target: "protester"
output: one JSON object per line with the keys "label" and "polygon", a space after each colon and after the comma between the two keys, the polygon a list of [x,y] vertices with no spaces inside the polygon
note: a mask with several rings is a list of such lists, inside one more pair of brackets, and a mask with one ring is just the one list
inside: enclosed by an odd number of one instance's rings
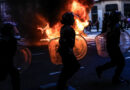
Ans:
{"label": "protester", "polygon": [[77,72],[80,67],[80,65],[75,56],[73,52],[73,48],[75,44],[75,32],[73,28],[70,26],[73,25],[74,21],[74,17],[73,13],[68,12],[66,13],[62,16],[62,18],[61,23],[65,25],[61,28],[60,34],[59,47],[58,51],[60,54],[62,58],[62,60],[63,66],[62,71],[60,75],[60,77],[58,81],[57,88],[57,90],[65,90],[67,87],[67,81]]}
{"label": "protester", "polygon": [[104,73],[102,72],[113,67],[116,67],[115,73],[112,79],[112,83],[115,84],[119,84],[127,82],[127,80],[123,80],[125,79],[121,78],[121,74],[124,68],[125,64],[125,60],[123,55],[120,49],[120,45],[119,47],[120,41],[120,32],[121,30],[119,22],[121,17],[121,14],[118,12],[112,12],[109,17],[110,22],[109,20],[108,25],[109,23],[107,30],[108,32],[106,38],[106,45],[109,56],[111,60],[111,61],[101,66],[98,66],[96,69],[97,74],[99,78],[101,78],[101,74]]}
{"label": "protester", "polygon": [[10,74],[11,78],[13,90],[20,90],[20,81],[19,74],[18,70],[14,67],[13,63],[13,59],[17,49],[17,41],[14,37],[14,29],[12,25],[10,24],[6,24],[2,25],[2,26],[0,30],[1,35],[0,38],[0,73],[1,71],[0,77],[0,81],[2,81],[6,79],[8,74],[9,76]]}

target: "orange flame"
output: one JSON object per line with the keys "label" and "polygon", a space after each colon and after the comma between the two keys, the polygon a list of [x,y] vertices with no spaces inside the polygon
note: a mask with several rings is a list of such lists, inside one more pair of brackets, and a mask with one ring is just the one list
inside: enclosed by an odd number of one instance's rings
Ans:
{"label": "orange flame", "polygon": [[[87,24],[89,24],[87,18],[88,20],[88,14],[86,12],[86,8],[88,8],[88,6],[85,6],[79,3],[75,0],[75,2],[74,0],[71,7],[71,11],[74,12],[75,16],[75,24],[74,29],[76,30],[76,34],[78,34],[82,33],[85,27],[89,25]],[[77,17],[76,18],[76,16],[77,16]]]}
{"label": "orange flame", "polygon": [[[88,22],[89,16],[88,18],[88,13],[86,12],[86,8],[88,8],[88,6],[85,6],[80,3],[76,0],[72,0],[74,1],[69,5],[68,4],[69,11],[73,12],[75,16],[75,23],[73,27],[77,35],[78,34],[82,34],[85,27],[87,27],[89,23]],[[51,41],[50,40],[55,38],[60,37],[60,29],[62,26],[63,25],[59,22],[58,22],[52,27],[51,28],[48,22],[47,22],[45,18],[44,18],[39,15],[38,14],[38,19],[44,22],[46,22],[46,25],[42,26],[44,27],[38,26],[37,30],[38,29],[39,31],[40,29],[42,34],[46,34],[47,37],[42,37],[44,38],[40,40],[42,41],[43,40]]]}

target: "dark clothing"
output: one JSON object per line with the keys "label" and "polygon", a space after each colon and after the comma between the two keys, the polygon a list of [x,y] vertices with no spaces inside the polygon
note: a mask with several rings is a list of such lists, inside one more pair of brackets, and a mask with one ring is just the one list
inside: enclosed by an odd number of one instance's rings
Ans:
{"label": "dark clothing", "polygon": [[[59,52],[62,57],[74,56],[73,52],[73,48],[75,43],[75,31],[73,30],[74,29],[69,26],[64,26],[61,28],[60,37],[59,44],[60,44],[59,48]],[[63,64],[66,64],[66,62],[68,66],[69,62],[68,64],[69,61],[70,63],[73,59],[70,61],[71,60],[68,61],[68,59],[64,60],[64,57],[62,60]]]}
{"label": "dark clothing", "polygon": [[12,36],[2,36],[0,40],[0,63],[1,61],[0,66],[0,73],[1,71],[0,77],[0,81],[3,80],[5,80],[8,74],[10,75],[12,79],[11,78],[12,82],[13,90],[20,90],[19,87],[20,89],[19,82],[19,74],[18,70],[14,67],[13,63],[13,59],[16,52],[17,46],[17,40]]}
{"label": "dark clothing", "polygon": [[111,61],[101,66],[99,66],[99,69],[101,72],[108,69],[116,66],[115,74],[113,78],[115,80],[119,80],[121,74],[125,65],[125,60],[123,55],[121,51],[119,46],[120,40],[120,25],[119,24],[115,24],[117,25],[110,29],[112,30],[112,31],[108,33],[107,34],[106,38],[107,42],[106,40],[107,44],[106,45],[108,53],[111,59]]}
{"label": "dark clothing", "polygon": [[60,41],[59,42],[61,49],[68,49],[66,50],[70,49],[73,49],[75,42],[75,33],[74,29],[67,25],[66,25],[62,27],[60,33]]}
{"label": "dark clothing", "polygon": [[117,25],[115,26],[111,29],[110,27],[111,31],[107,33],[106,39],[107,41],[106,40],[107,44],[107,49],[109,52],[109,49],[114,48],[118,46],[119,46],[120,42],[120,25],[119,24],[115,24]]}
{"label": "dark clothing", "polygon": [[96,24],[97,33],[99,30],[99,21],[97,20],[95,24]]}
{"label": "dark clothing", "polygon": [[77,72],[78,68],[79,70],[80,65],[75,56],[73,52],[73,48],[75,43],[75,31],[70,26],[66,25],[64,25],[61,29],[60,33],[60,37],[59,44],[60,45],[59,48],[59,52],[62,58],[63,67],[62,70],[58,83],[58,90],[64,90],[66,86],[68,80],[72,77],[75,72]]}

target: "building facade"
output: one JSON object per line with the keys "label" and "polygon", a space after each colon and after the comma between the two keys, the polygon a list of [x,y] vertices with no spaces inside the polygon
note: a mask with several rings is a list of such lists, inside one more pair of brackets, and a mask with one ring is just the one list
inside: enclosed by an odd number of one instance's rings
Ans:
{"label": "building facade", "polygon": [[102,22],[104,15],[104,13],[114,11],[112,10],[116,10],[120,12],[121,12],[122,15],[126,17],[130,17],[130,0],[95,0],[95,3],[91,11],[89,17],[90,15],[90,20],[94,23],[97,21],[95,20],[99,20],[99,25],[101,29],[102,27]]}

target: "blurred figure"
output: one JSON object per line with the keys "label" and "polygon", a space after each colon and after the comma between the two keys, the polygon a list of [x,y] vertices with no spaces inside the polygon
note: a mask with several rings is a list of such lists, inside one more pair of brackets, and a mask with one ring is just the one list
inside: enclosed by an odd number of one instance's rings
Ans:
{"label": "blurred figure", "polygon": [[106,33],[107,31],[108,24],[109,20],[109,13],[105,13],[104,16],[103,23],[102,32],[100,33]]}
{"label": "blurred figure", "polygon": [[90,20],[89,19],[89,24],[87,28],[89,28],[87,30],[91,32],[92,25],[92,21]]}
{"label": "blurred figure", "polygon": [[97,19],[95,23],[97,31],[98,33],[99,31],[99,20]]}
{"label": "blurred figure", "polygon": [[80,65],[75,56],[73,52],[73,48],[75,44],[75,32],[73,28],[70,26],[73,25],[74,21],[74,16],[73,14],[68,12],[69,13],[65,13],[62,17],[62,19],[61,23],[65,25],[61,28],[60,34],[59,47],[59,49],[58,50],[62,58],[62,60],[63,66],[62,71],[60,75],[60,77],[58,81],[57,90],[65,90],[67,87],[67,81],[77,72],[80,67]]}
{"label": "blurred figure", "polygon": [[127,28],[130,28],[130,13],[128,14],[127,23]]}
{"label": "blurred figure", "polygon": [[128,30],[127,29],[127,17],[124,16],[124,29]]}
{"label": "blurred figure", "polygon": [[0,30],[1,35],[0,38],[0,73],[1,71],[0,77],[0,81],[2,81],[6,79],[8,74],[11,76],[11,79],[13,90],[20,90],[20,81],[19,74],[18,70],[14,67],[13,63],[13,59],[17,49],[17,41],[14,37],[14,29],[12,25],[10,24],[4,24]]}
{"label": "blurred figure", "polygon": [[120,76],[124,68],[125,64],[125,60],[123,55],[121,51],[119,46],[120,40],[120,26],[119,22],[121,17],[121,14],[118,12],[113,12],[111,13],[109,19],[111,21],[107,23],[109,24],[107,29],[108,31],[106,38],[106,45],[109,56],[111,60],[111,61],[103,65],[96,68],[96,71],[99,78],[101,78],[101,76],[102,72],[113,67],[116,67],[115,73],[112,79],[112,83],[115,84],[119,84],[124,83],[127,81],[123,79]]}

